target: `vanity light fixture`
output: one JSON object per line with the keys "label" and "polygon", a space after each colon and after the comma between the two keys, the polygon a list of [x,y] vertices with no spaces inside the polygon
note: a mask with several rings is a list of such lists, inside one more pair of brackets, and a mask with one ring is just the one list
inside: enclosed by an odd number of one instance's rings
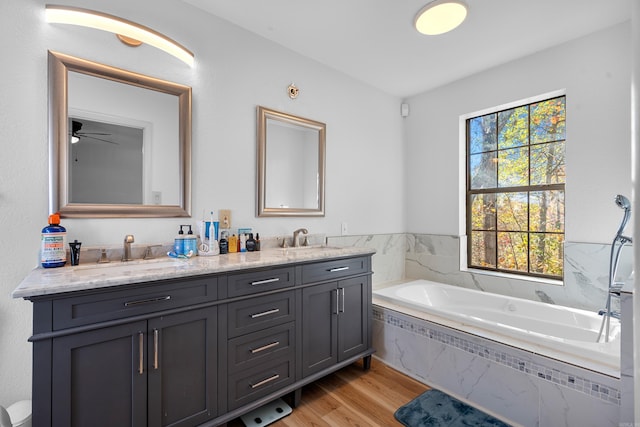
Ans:
{"label": "vanity light fixture", "polygon": [[415,18],[414,23],[415,28],[421,33],[427,35],[437,35],[446,33],[458,27],[465,19],[467,15],[467,4],[461,0],[435,0],[428,4],[418,12]]}
{"label": "vanity light fixture", "polygon": [[194,64],[194,54],[183,46],[168,37],[145,26],[111,15],[104,13],[81,8],[55,5],[46,5],[46,18],[48,23],[58,23],[82,26],[102,30],[116,34],[121,41],[130,46],[136,46],[145,43],[167,52],[191,66]]}

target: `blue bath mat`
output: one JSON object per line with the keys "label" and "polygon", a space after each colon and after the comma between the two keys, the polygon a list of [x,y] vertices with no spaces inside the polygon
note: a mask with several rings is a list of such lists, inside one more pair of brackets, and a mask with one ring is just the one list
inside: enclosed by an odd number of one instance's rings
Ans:
{"label": "blue bath mat", "polygon": [[444,393],[438,390],[433,389],[425,392],[407,404],[399,408],[394,415],[396,419],[406,427],[463,427],[476,426],[509,427],[507,424]]}

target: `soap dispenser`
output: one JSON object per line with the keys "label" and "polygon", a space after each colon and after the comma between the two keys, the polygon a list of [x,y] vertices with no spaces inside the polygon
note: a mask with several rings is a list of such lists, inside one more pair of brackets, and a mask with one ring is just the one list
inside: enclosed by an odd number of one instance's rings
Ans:
{"label": "soap dispenser", "polygon": [[197,239],[192,230],[192,226],[188,225],[189,229],[185,238],[184,239],[184,250],[183,254],[189,257],[193,255],[197,255]]}
{"label": "soap dispenser", "polygon": [[174,240],[174,244],[173,251],[177,256],[184,255],[185,251],[183,250],[185,249],[184,244],[185,237],[184,235],[183,226],[181,225],[177,236]]}

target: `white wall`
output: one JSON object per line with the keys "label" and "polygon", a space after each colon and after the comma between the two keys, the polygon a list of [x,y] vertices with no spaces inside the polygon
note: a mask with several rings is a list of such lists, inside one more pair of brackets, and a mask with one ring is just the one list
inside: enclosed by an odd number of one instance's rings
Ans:
{"label": "white wall", "polygon": [[[37,263],[40,232],[48,216],[47,88],[47,49],[53,50],[193,86],[193,220],[200,219],[202,212],[223,208],[232,209],[234,226],[249,226],[264,236],[289,233],[303,225],[313,233],[340,234],[340,222],[348,222],[351,234],[404,232],[403,175],[402,119],[399,114],[400,100],[216,18],[212,18],[180,2],[168,0],[75,0],[64,3],[102,11],[147,25],[181,42],[196,54],[196,64],[193,68],[147,45],[134,50],[123,45],[112,36],[97,31],[44,23],[44,0],[3,0],[0,4],[0,48],[5,61],[0,69],[2,92],[0,99],[0,140],[3,148],[0,182],[0,222],[4,240],[0,248],[0,406],[31,396],[31,345],[26,342],[31,332],[31,303],[10,298],[10,293]],[[308,219],[255,218],[255,144],[257,104],[327,123],[327,145],[326,218]],[[70,239],[77,239],[85,245],[120,245],[126,233],[134,233],[137,242],[170,242],[183,219],[62,220]],[[294,81],[301,91],[295,102],[287,97],[287,86]]]}
{"label": "white wall", "polygon": [[459,142],[459,116],[561,89],[566,89],[567,140],[566,145],[566,240],[577,242],[610,243],[622,217],[622,211],[612,202],[617,193],[631,196],[630,129],[630,22],[612,28],[494,68],[446,86],[409,98],[411,114],[406,120],[407,228],[409,232],[448,235],[465,234],[464,228],[460,229],[460,213],[464,213],[464,204],[460,202],[460,187],[464,188],[464,174],[459,167],[460,156],[464,156],[464,149]]}

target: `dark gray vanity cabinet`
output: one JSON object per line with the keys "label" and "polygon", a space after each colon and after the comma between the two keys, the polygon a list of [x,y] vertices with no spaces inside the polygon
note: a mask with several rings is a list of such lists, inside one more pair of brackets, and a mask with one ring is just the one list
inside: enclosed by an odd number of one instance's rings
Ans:
{"label": "dark gray vanity cabinet", "polygon": [[216,415],[216,377],[217,373],[216,352],[217,307],[211,307],[63,336],[52,340],[53,375],[52,382],[53,425],[101,426],[156,425],[190,426],[197,425]]}
{"label": "dark gray vanity cabinet", "polygon": [[[216,301],[218,281],[216,277],[201,278],[126,285],[108,290],[79,292],[34,298],[34,335],[31,339],[34,347],[33,414],[34,425],[63,426],[196,426],[218,415],[217,388],[217,340],[218,322]],[[194,303],[205,303],[206,307],[194,308]]]}
{"label": "dark gray vanity cabinet", "polygon": [[33,361],[33,424],[39,426],[213,426],[222,425],[276,398],[292,393],[294,406],[300,401],[301,387],[363,357],[367,368],[371,357],[371,255],[366,254],[209,274],[30,297],[34,305]]}
{"label": "dark gray vanity cabinet", "polygon": [[[371,292],[370,275],[361,275],[369,270],[369,258],[352,259],[319,263],[303,267],[303,278],[309,281],[345,277],[355,275],[359,276],[317,284],[303,288],[302,293],[302,376],[306,377],[369,350],[371,336]],[[364,362],[368,365],[370,359],[367,357]]]}

